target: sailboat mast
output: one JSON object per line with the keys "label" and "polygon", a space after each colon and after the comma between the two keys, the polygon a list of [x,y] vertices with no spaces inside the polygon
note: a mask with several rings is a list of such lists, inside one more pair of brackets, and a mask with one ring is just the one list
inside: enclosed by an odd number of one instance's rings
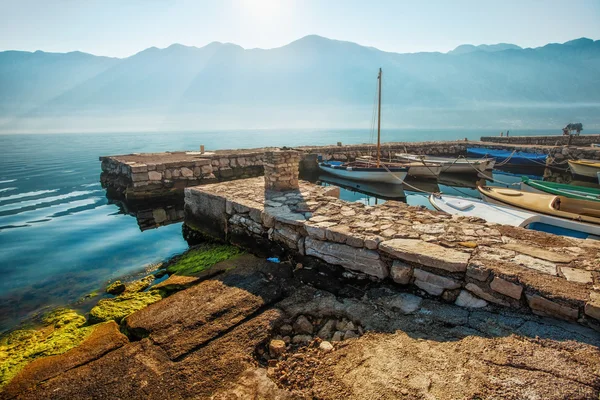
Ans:
{"label": "sailboat mast", "polygon": [[379,71],[378,80],[378,122],[377,145],[377,168],[381,167],[380,166],[380,138],[381,116],[381,97],[382,75],[382,70],[380,67]]}

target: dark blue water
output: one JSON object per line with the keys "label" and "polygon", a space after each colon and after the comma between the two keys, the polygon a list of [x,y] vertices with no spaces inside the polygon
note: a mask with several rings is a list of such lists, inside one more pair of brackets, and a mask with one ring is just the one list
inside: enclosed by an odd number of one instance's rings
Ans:
{"label": "dark blue water", "polygon": [[[242,148],[268,146],[288,146],[333,144],[339,141],[347,144],[368,142],[368,130],[309,131],[270,130],[265,131],[150,133],[0,135],[0,273],[3,278],[0,282],[0,330],[10,328],[26,317],[46,307],[68,304],[101,287],[109,280],[132,273],[184,250],[187,246],[181,235],[181,223],[141,231],[135,218],[121,212],[117,205],[109,203],[99,183],[100,167],[98,156],[142,152],[156,152],[168,150],[196,150],[202,143],[208,149]],[[397,130],[383,132],[384,141],[446,140],[463,138],[476,139],[483,135],[497,135],[497,130]],[[512,134],[546,134],[547,131],[516,131]],[[416,196],[408,202],[427,204],[424,196]],[[349,190],[342,195],[349,200],[356,200]],[[473,193],[470,189],[462,188],[469,193]]]}

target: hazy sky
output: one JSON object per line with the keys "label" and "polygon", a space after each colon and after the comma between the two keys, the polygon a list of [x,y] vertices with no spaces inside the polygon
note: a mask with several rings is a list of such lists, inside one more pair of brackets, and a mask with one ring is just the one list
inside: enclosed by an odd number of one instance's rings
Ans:
{"label": "hazy sky", "polygon": [[246,48],[268,48],[279,47],[308,34],[317,34],[335,39],[351,41],[393,52],[448,51],[462,43],[487,44],[510,42],[529,48],[552,42],[562,42],[583,36],[600,40],[600,0],[432,0],[428,1],[380,0],[168,0],[0,0],[0,50],[39,50],[61,52],[76,50],[102,55],[125,57],[152,46],[167,47],[173,43],[200,46],[216,41],[236,43]]}

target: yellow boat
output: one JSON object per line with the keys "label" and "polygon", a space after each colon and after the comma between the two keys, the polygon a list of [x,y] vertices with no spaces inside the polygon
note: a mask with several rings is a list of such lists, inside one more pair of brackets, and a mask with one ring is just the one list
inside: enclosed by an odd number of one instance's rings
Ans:
{"label": "yellow boat", "polygon": [[564,196],[524,192],[519,190],[495,187],[484,187],[478,186],[478,190],[486,202],[493,203],[531,211],[556,217],[593,224],[600,225],[600,203],[592,201],[569,198]]}
{"label": "yellow boat", "polygon": [[571,170],[573,174],[587,177],[596,178],[598,173],[600,170],[600,161],[594,160],[578,159],[580,160],[569,160],[568,163]]}

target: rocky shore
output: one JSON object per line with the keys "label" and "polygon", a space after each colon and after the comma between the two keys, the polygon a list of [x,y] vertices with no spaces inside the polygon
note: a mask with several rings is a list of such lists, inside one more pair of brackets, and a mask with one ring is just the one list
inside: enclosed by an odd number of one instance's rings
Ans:
{"label": "rocky shore", "polygon": [[[87,398],[212,398],[216,399],[395,398],[578,399],[597,398],[600,393],[600,338],[597,332],[579,325],[489,305],[482,309],[465,308],[430,299],[424,291],[405,291],[392,284],[345,278],[340,269],[310,258],[275,263],[241,252],[212,251],[214,244],[204,244],[173,260],[166,268],[173,270],[184,265],[188,275],[173,274],[166,280],[139,293],[161,293],[161,299],[123,317],[119,325],[113,320],[90,326],[91,332],[75,346],[59,355],[38,358],[27,364],[4,388],[0,398],[58,399]],[[126,284],[123,292],[114,298],[128,294]]]}

